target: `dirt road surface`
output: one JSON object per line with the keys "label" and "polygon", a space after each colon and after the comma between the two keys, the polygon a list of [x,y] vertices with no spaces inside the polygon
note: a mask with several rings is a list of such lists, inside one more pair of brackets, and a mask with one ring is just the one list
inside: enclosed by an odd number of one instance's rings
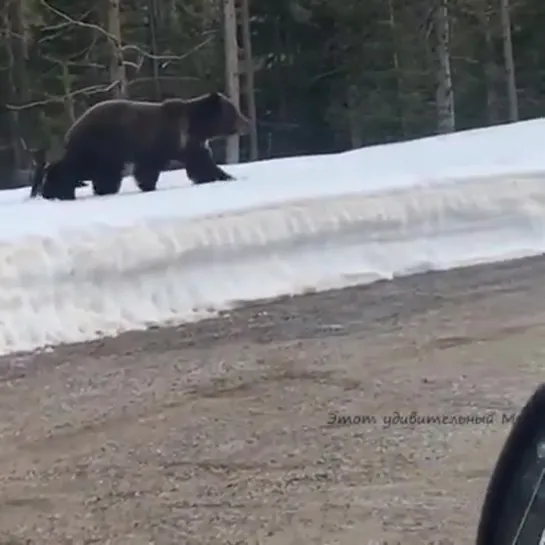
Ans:
{"label": "dirt road surface", "polygon": [[[176,328],[126,334],[114,339],[59,348],[47,354],[0,358],[0,544],[65,544],[166,545],[183,544],[338,545],[473,543],[481,500],[496,457],[510,426],[509,421],[545,375],[545,259],[536,259],[422,275],[373,285],[254,304],[216,319]],[[397,410],[403,416],[474,416],[487,422],[428,423],[388,422]],[[341,417],[353,417],[353,424],[330,424]]]}

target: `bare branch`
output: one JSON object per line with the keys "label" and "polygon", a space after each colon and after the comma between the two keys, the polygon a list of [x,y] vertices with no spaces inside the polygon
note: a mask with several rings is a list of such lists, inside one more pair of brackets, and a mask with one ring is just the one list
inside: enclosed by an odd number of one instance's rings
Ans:
{"label": "bare branch", "polygon": [[[53,63],[57,64],[60,63],[77,64],[79,63],[73,59],[80,58],[85,58],[89,53],[90,46],[86,46],[85,48],[69,56],[65,59],[56,59],[47,54],[42,55],[42,58],[46,59]],[[85,62],[82,66],[88,66],[89,63]],[[81,61],[79,64],[82,64]]]}
{"label": "bare branch", "polygon": [[53,96],[47,99],[19,105],[5,104],[6,109],[13,111],[17,111],[26,110],[34,107],[57,103],[64,103],[67,98],[72,98],[76,96],[88,94],[105,93],[110,91],[120,84],[117,80],[108,85],[95,85],[76,90],[65,96]]}
{"label": "bare branch", "polygon": [[98,25],[74,19],[62,11],[55,8],[50,5],[44,0],[40,0],[41,4],[45,7],[50,11],[63,19],[69,23],[73,25],[94,30],[104,35],[107,39],[111,40],[112,38],[103,28]]}
{"label": "bare branch", "polygon": [[[205,40],[182,55],[154,55],[133,44],[120,45],[120,51],[126,51],[133,50],[147,58],[162,61],[180,61],[185,59],[192,54],[196,52],[211,42],[215,36],[215,32],[210,31],[208,36]],[[74,19],[65,13],[51,6],[44,0],[40,0],[43,5],[52,12],[72,24],[85,28],[97,31],[107,39],[113,42],[117,42],[116,38],[99,25],[94,24]]]}
{"label": "bare branch", "polygon": [[164,61],[172,61],[183,60],[189,56],[202,48],[208,44],[214,39],[214,35],[210,35],[202,42],[198,44],[183,55],[154,55],[142,49],[138,46],[130,44],[124,45],[121,49],[125,51],[132,50],[136,51],[140,54],[149,59]]}
{"label": "bare branch", "polygon": [[76,61],[57,59],[47,54],[43,54],[42,59],[50,62],[53,64],[84,68],[93,68],[104,69],[104,64],[95,63],[88,61]]}
{"label": "bare branch", "polygon": [[143,64],[143,57],[139,60],[138,64],[130,61],[123,61],[122,65],[133,67],[137,72],[140,71],[141,68]]}
{"label": "bare branch", "polygon": [[[72,21],[65,21],[65,22],[54,24],[56,25],[45,26],[41,28],[41,32],[55,32],[69,28],[73,25]],[[80,22],[87,17],[88,17],[92,10],[87,10],[78,21]]]}

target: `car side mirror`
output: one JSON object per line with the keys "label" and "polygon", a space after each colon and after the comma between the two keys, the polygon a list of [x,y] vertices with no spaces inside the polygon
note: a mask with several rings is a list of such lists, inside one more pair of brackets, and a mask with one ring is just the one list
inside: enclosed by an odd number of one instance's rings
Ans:
{"label": "car side mirror", "polygon": [[476,545],[545,545],[545,382],[536,389],[516,419],[501,451],[487,488],[477,532]]}

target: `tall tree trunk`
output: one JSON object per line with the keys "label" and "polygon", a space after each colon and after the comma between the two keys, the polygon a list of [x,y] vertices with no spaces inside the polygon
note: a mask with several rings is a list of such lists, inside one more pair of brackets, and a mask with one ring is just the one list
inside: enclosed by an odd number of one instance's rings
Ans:
{"label": "tall tree trunk", "polygon": [[[25,0],[12,0],[8,5],[6,23],[6,28],[9,33],[9,43],[6,43],[9,62],[9,72],[10,102],[17,104],[25,104],[30,100],[29,87],[29,80],[26,66],[27,60],[27,30],[24,18]],[[20,168],[26,165],[25,155],[24,132],[22,120],[24,114],[13,109],[10,115],[10,121],[12,136],[12,150],[15,168]]]}
{"label": "tall tree trunk", "polygon": [[149,42],[150,51],[153,56],[151,60],[152,68],[152,74],[154,85],[155,100],[160,100],[161,96],[161,89],[159,77],[159,63],[157,59],[158,52],[157,41],[158,11],[157,0],[148,0],[147,5],[149,33]]}
{"label": "tall tree trunk", "polygon": [[485,58],[484,71],[486,88],[487,104],[487,119],[489,124],[495,124],[500,121],[499,98],[497,89],[498,87],[498,66],[496,62],[495,53],[493,43],[492,16],[488,11],[488,2],[486,2],[485,13],[482,21],[485,43]]}
{"label": "tall tree trunk", "polygon": [[72,95],[72,89],[70,73],[69,67],[66,63],[62,63],[62,79],[64,95],[64,105],[66,114],[68,121],[68,125],[72,125],[76,120],[76,111],[74,98]]}
{"label": "tall tree trunk", "polygon": [[122,47],[120,15],[120,4],[121,0],[108,0],[108,31],[110,38],[111,49],[110,66],[110,79],[112,83],[118,82],[114,89],[115,97],[122,98],[127,96],[127,82]]}
{"label": "tall tree trunk", "polygon": [[350,143],[351,149],[358,149],[362,147],[363,143],[360,120],[361,116],[359,115],[360,99],[359,89],[354,85],[348,85],[346,92],[346,110]]}
{"label": "tall tree trunk", "polygon": [[392,60],[396,79],[397,95],[398,108],[400,120],[400,127],[404,138],[407,134],[407,125],[405,117],[405,101],[403,80],[403,76],[400,63],[399,54],[400,45],[397,32],[395,12],[393,0],[388,0],[388,21],[391,33],[392,53]]}
{"label": "tall tree trunk", "polygon": [[502,30],[502,35],[504,58],[507,87],[509,114],[509,120],[513,122],[517,121],[519,117],[518,112],[518,103],[516,85],[516,80],[511,31],[510,11],[509,0],[500,0],[500,10]]}
{"label": "tall tree trunk", "polygon": [[246,88],[245,89],[247,100],[248,114],[250,121],[250,130],[249,134],[250,140],[250,160],[255,162],[258,158],[258,145],[257,122],[255,95],[254,63],[253,58],[250,25],[250,11],[249,4],[250,0],[241,0],[241,14],[242,34],[244,55]]}
{"label": "tall tree trunk", "polygon": [[[240,108],[240,85],[238,59],[237,22],[235,0],[224,0],[224,38],[226,79],[227,93],[236,106]],[[227,138],[226,147],[226,162],[230,164],[239,162],[240,158],[240,139],[239,135],[234,135]]]}
{"label": "tall tree trunk", "polygon": [[435,25],[437,44],[437,58],[438,64],[436,101],[437,111],[437,125],[438,133],[449,133],[455,131],[455,118],[454,95],[452,85],[452,80],[450,63],[449,30],[449,21],[448,0],[439,0],[435,13]]}

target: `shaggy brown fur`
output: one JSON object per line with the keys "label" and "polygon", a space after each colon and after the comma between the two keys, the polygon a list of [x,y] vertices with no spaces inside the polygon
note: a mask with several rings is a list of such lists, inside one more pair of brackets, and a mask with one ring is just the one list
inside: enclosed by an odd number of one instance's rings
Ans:
{"label": "shaggy brown fur", "polygon": [[[65,138],[65,150],[62,158],[47,165],[38,165],[30,196],[40,193],[47,199],[75,200],[75,188],[82,185],[84,180],[91,180],[95,195],[111,195],[119,192],[125,166],[131,162],[134,166],[133,175],[139,188],[146,192],[155,190],[159,175],[173,159],[185,164],[188,176],[194,183],[206,183],[233,178],[217,166],[208,147],[208,141],[215,138],[247,133],[248,121],[228,98],[220,93],[212,93],[189,100],[171,98],[158,103],[127,100],[110,100],[99,103],[85,112],[68,131]],[[45,171],[44,175],[40,174],[40,169]]]}

